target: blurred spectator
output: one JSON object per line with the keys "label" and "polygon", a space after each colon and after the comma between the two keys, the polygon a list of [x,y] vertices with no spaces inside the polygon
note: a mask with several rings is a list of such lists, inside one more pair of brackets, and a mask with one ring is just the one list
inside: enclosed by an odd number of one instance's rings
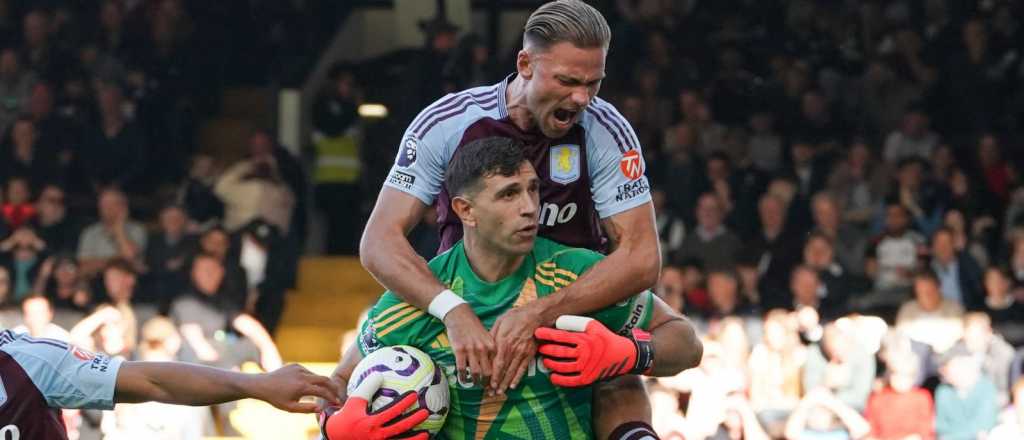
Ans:
{"label": "blurred spectator", "polygon": [[866,274],[875,280],[875,288],[879,291],[898,291],[908,288],[912,282],[912,272],[917,265],[918,252],[920,247],[924,246],[926,240],[918,233],[909,229],[909,218],[906,208],[898,202],[889,202],[885,208],[885,231],[871,241],[867,253],[865,268]]}
{"label": "blurred spectator", "polygon": [[313,173],[314,189],[317,206],[325,215],[326,238],[325,249],[328,254],[356,255],[361,223],[361,201],[360,182],[363,165],[361,160],[360,149],[364,136],[358,113],[358,106],[361,100],[353,68],[343,65],[337,65],[330,71],[330,80],[326,89],[316,100],[313,110],[314,144],[316,151],[316,163]]}
{"label": "blurred spectator", "polygon": [[731,395],[741,395],[745,385],[742,373],[726,367],[724,351],[718,342],[710,340],[704,343],[704,355],[699,367],[685,371],[674,377],[660,379],[661,383],[679,392],[689,392],[690,396],[685,415],[689,424],[686,428],[686,438],[720,438],[715,436],[728,415],[727,402]]}
{"label": "blurred spectator", "polygon": [[29,97],[31,87],[35,80],[34,74],[23,69],[16,49],[12,47],[4,47],[0,52],[0,136],[6,137],[6,131],[14,121]]}
{"label": "blurred spectator", "polygon": [[999,406],[1004,406],[1009,403],[1010,394],[1010,366],[1014,356],[1014,350],[1001,336],[994,333],[991,319],[988,315],[978,312],[965,314],[964,321],[963,339],[957,345],[963,347],[981,366],[981,371],[996,387]]}
{"label": "blurred spectator", "polygon": [[188,219],[183,209],[177,205],[167,205],[160,211],[159,220],[159,230],[150,233],[147,242],[145,258],[147,270],[145,284],[150,293],[151,300],[158,305],[159,310],[166,313],[174,296],[184,290],[187,284],[187,278],[184,269],[188,256],[194,249],[196,238],[187,232]]}
{"label": "blurred spectator", "polygon": [[31,293],[38,266],[45,257],[43,253],[47,245],[36,235],[32,229],[25,227],[17,230],[0,243],[0,263],[5,265],[10,269],[11,283],[11,292],[15,301],[20,301]]}
{"label": "blurred spectator", "polygon": [[804,140],[809,144],[822,144],[835,142],[843,137],[844,133],[843,128],[844,124],[833,115],[826,98],[821,91],[812,89],[804,92],[800,98],[800,114],[791,129],[793,135]]}
{"label": "blurred spectator", "polygon": [[981,182],[983,206],[988,208],[988,212],[997,216],[1001,214],[999,207],[1005,206],[1009,198],[1010,190],[1015,183],[1012,179],[1014,174],[1009,163],[1004,159],[998,137],[991,134],[985,134],[979,138],[977,153],[977,179]]}
{"label": "blurred spectator", "polygon": [[815,228],[808,240],[815,235],[827,242],[830,251],[828,259],[824,259],[818,264],[811,263],[808,259],[806,244],[804,251],[804,264],[810,264],[820,270],[827,269],[831,272],[836,272],[837,267],[841,277],[843,273],[862,274],[864,267],[864,256],[867,245],[867,239],[863,231],[846,223],[841,221],[839,206],[832,194],[828,192],[818,192],[811,200],[811,210]]}
{"label": "blurred spectator", "polygon": [[807,360],[802,373],[802,385],[806,395],[811,394],[817,389],[823,389],[840,400],[843,404],[859,411],[865,407],[876,372],[875,357],[861,343],[858,337],[848,325],[838,325],[834,323],[825,326],[823,336],[820,342],[809,347]]}
{"label": "blurred spectator", "polygon": [[887,196],[887,200],[900,202],[912,216],[913,224],[918,231],[927,236],[933,233],[941,224],[944,199],[947,195],[942,193],[942,188],[932,182],[926,180],[925,168],[927,164],[923,159],[909,158],[900,162],[897,166],[896,185]]}
{"label": "blurred spectator", "polygon": [[35,338],[46,338],[55,339],[63,341],[70,341],[70,333],[63,328],[53,323],[54,311],[49,301],[45,296],[37,295],[26,297],[22,302],[23,325],[13,328],[13,331],[21,333],[27,333]]}
{"label": "blurred spectator", "polygon": [[456,56],[452,57],[444,68],[446,76],[453,77],[458,88],[469,88],[493,84],[505,75],[504,66],[493,57],[484,39],[476,34],[469,34],[462,38],[457,49]]}
{"label": "blurred spectator", "polygon": [[10,271],[4,266],[0,265],[0,325],[8,328],[16,326],[20,323],[20,311],[16,308],[17,304],[14,300],[11,287]]}
{"label": "blurred spectator", "polygon": [[77,222],[67,216],[67,210],[65,206],[65,191],[58,186],[49,184],[42,187],[35,204],[35,210],[37,214],[34,218],[33,227],[39,236],[47,245],[50,252],[75,252],[78,248],[78,240],[81,232]]}
{"label": "blurred spectator", "polygon": [[284,181],[273,156],[266,152],[241,161],[226,170],[216,183],[214,191],[225,203],[224,226],[230,231],[237,231],[254,219],[262,219],[276,226],[283,231],[288,231],[292,218],[292,211],[296,201],[296,196]]}
{"label": "blurred spectator", "polygon": [[858,79],[859,85],[850,91],[857,95],[847,98],[854,102],[859,111],[857,117],[860,125],[870,132],[879,133],[888,133],[900,127],[905,109],[922,95],[922,87],[897,72],[886,58],[879,57],[868,60],[864,74]]}
{"label": "blurred spectator", "polygon": [[686,227],[682,218],[675,214],[674,210],[667,206],[667,197],[665,191],[661,189],[651,189],[651,195],[656,215],[656,227],[658,232],[663,261],[671,261],[672,257],[681,249],[686,235]]}
{"label": "blurred spectator", "polygon": [[985,294],[985,311],[991,319],[993,328],[1015,346],[1021,345],[1024,341],[1024,304],[1020,304],[1011,288],[1012,279],[1004,268],[992,266],[985,270],[984,280]]}
{"label": "blurred spectator", "polygon": [[984,435],[996,425],[998,413],[997,398],[997,390],[988,378],[982,375],[979,363],[972,355],[962,348],[956,348],[945,354],[942,359],[941,373],[943,381],[935,391],[936,431],[938,438],[956,440],[972,440]]}
{"label": "blurred spectator", "polygon": [[80,276],[78,264],[73,255],[61,253],[48,257],[42,262],[32,292],[43,293],[50,301],[52,306],[55,310],[55,322],[67,329],[84,316],[92,301],[92,296],[86,283]]}
{"label": "blurred spectator", "polygon": [[958,341],[963,333],[963,308],[958,304],[943,297],[940,290],[940,282],[938,277],[931,269],[923,269],[915,274],[913,278],[913,289],[915,299],[904,304],[899,310],[896,320],[897,329],[913,340],[928,344],[937,353],[944,353]]}
{"label": "blurred spectator", "polygon": [[275,332],[284,307],[284,296],[288,285],[287,270],[288,262],[284,260],[288,257],[284,252],[285,237],[272,225],[258,220],[251,223],[241,230],[237,239],[239,243],[239,264],[245,272],[247,284],[247,295],[245,311],[251,314],[271,333]]}
{"label": "blurred spectator", "polygon": [[133,353],[136,347],[137,337],[137,327],[136,320],[130,308],[126,308],[109,305],[101,305],[96,311],[85,318],[77,324],[70,330],[72,343],[89,351],[99,351],[112,356],[121,356],[127,359],[134,359]]}
{"label": "blurred spectator", "polygon": [[870,426],[857,410],[851,407],[825,389],[816,389],[807,393],[788,420],[785,429],[785,438],[791,440],[857,439],[866,436],[870,431]]}
{"label": "blurred spectator", "polygon": [[699,198],[696,208],[696,213],[698,224],[693,233],[688,235],[684,240],[679,257],[680,259],[693,258],[701,262],[702,266],[709,269],[728,268],[733,265],[737,254],[741,246],[741,241],[736,235],[727,229],[723,223],[724,214],[721,203],[716,195],[712,193],[706,193]]}
{"label": "blurred spectator", "polygon": [[[963,253],[973,258],[979,267],[987,267],[991,261],[986,247],[975,238],[975,231],[977,231],[979,224],[983,225],[988,222],[982,221],[977,221],[972,225],[968,225],[963,212],[957,209],[951,209],[946,211],[944,216],[943,227],[950,230],[953,235],[953,240],[954,248],[957,253]],[[972,231],[967,228],[973,226]]]}
{"label": "blurred spectator", "polygon": [[871,426],[870,438],[880,440],[898,440],[910,438],[916,438],[920,440],[934,440],[934,411],[932,397],[926,389],[916,386],[916,380],[919,373],[919,362],[914,356],[908,355],[887,359],[886,383],[884,388],[875,391],[870,395],[865,411],[865,417]]}
{"label": "blurred spectator", "polygon": [[24,178],[18,177],[13,177],[6,182],[3,203],[0,207],[0,214],[2,214],[3,220],[10,229],[15,230],[20,228],[33,220],[36,215],[36,208],[31,202],[31,194],[28,182]]}
{"label": "blurred spectator", "polygon": [[655,289],[655,293],[673,310],[680,313],[684,312],[685,302],[685,280],[682,270],[677,266],[667,265],[662,268],[658,283]]}
{"label": "blurred spectator", "polygon": [[781,136],[775,131],[774,122],[774,115],[767,111],[756,111],[750,116],[748,125],[752,132],[748,141],[752,161],[755,168],[766,173],[775,173],[781,169],[783,156],[783,144]]}
{"label": "blurred spectator", "polygon": [[989,434],[987,439],[992,440],[1011,440],[1024,437],[1024,381],[1019,381],[1014,384],[1013,390],[1013,405],[1010,412],[1001,421]]}
{"label": "blurred spectator", "polygon": [[777,293],[785,289],[786,278],[793,266],[799,262],[803,240],[786,220],[787,205],[785,201],[773,194],[765,194],[759,199],[758,208],[760,227],[747,243],[748,249],[759,256],[760,276],[765,287],[766,297],[761,298],[767,307],[786,307],[789,302]]}
{"label": "blurred spectator", "polygon": [[146,232],[143,226],[131,219],[126,195],[118,189],[108,188],[99,193],[98,201],[99,221],[84,229],[80,236],[77,254],[81,264],[80,270],[88,277],[102,269],[110,259],[117,257],[125,259],[135,264],[140,264],[146,248]]}
{"label": "blurred spectator", "polygon": [[901,129],[890,133],[886,139],[883,158],[890,163],[897,163],[909,158],[930,159],[939,142],[938,136],[930,130],[928,117],[920,106],[911,106],[904,114]]}
{"label": "blurred spectator", "polygon": [[817,311],[820,318],[823,322],[830,322],[844,315],[848,310],[847,303],[849,298],[844,290],[839,289],[839,282],[834,280],[834,289],[829,289],[828,285],[821,278],[822,274],[827,275],[827,272],[820,272],[811,266],[799,265],[793,269],[793,273],[790,277],[790,294],[793,299],[791,308],[798,311],[801,307],[810,307]]}
{"label": "blurred spectator", "polygon": [[[178,324],[185,343],[181,356],[184,361],[197,361],[226,368],[238,367],[247,360],[258,360],[265,370],[271,371],[281,366],[280,356],[274,343],[262,325],[249,315],[244,313],[221,294],[225,272],[223,266],[216,258],[202,254],[195,257],[191,267],[191,286],[187,292],[176,299],[171,307],[170,317]],[[230,334],[227,330],[235,330],[239,335]]]}
{"label": "blurred spectator", "polygon": [[[222,227],[214,226],[202,233],[199,238],[199,248],[196,254],[205,254],[215,258],[225,267],[225,277],[222,288],[224,297],[230,299],[231,304],[240,309],[244,309],[248,293],[246,275],[240,264],[237,246],[233,245],[231,236]],[[190,261],[185,270],[192,265]]]}
{"label": "blurred spectator", "polygon": [[811,140],[803,138],[797,138],[790,143],[790,165],[784,172],[786,176],[797,184],[797,196],[807,201],[814,194],[823,189],[827,181],[830,165],[818,155],[816,144]]}
{"label": "blurred spectator", "polygon": [[842,207],[841,222],[864,230],[869,227],[878,204],[882,201],[888,186],[887,165],[876,161],[869,146],[862,140],[858,140],[851,143],[845,158],[838,163],[828,179],[828,189],[835,195],[837,204]]}
{"label": "blurred spectator", "polygon": [[766,430],[775,437],[781,436],[786,419],[799,403],[801,394],[801,372],[807,357],[807,351],[800,341],[794,318],[789,312],[781,309],[773,309],[766,314],[763,324],[763,340],[754,347],[749,358],[750,384],[750,403]]}
{"label": "blurred spectator", "polygon": [[123,91],[122,86],[115,84],[107,83],[101,85],[98,90],[97,102],[100,113],[100,120],[86,133],[81,155],[78,161],[87,186],[80,189],[87,193],[100,193],[101,189],[110,186],[116,186],[132,193],[143,195],[148,188],[142,185],[149,162],[149,146],[144,130],[135,122],[125,115]]}
{"label": "blurred spectator", "polygon": [[188,217],[202,225],[210,225],[223,217],[224,204],[214,193],[213,187],[218,176],[218,172],[213,158],[205,155],[197,155],[192,158],[188,175],[178,190],[177,199],[183,206]]}
{"label": "blurred spectator", "polygon": [[709,301],[708,307],[705,311],[705,318],[710,323],[729,317],[751,318],[757,315],[753,306],[745,302],[743,297],[739,296],[739,281],[733,272],[724,270],[710,270],[706,276],[707,293]]}
{"label": "blurred spectator", "polygon": [[56,29],[50,13],[42,9],[35,9],[25,15],[23,21],[23,57],[27,62],[27,66],[45,79],[59,79],[65,72],[72,57],[68,56],[62,48],[58,47],[52,36],[52,31]]}
{"label": "blurred spectator", "polygon": [[61,178],[58,162],[53,159],[54,152],[50,151],[39,140],[39,133],[35,122],[29,116],[19,116],[11,125],[9,141],[5,138],[0,155],[3,160],[0,170],[0,176],[5,180],[14,177],[27,178],[30,184],[37,187],[48,181]]}
{"label": "blurred spectator", "polygon": [[966,310],[981,310],[984,302],[982,272],[977,262],[967,252],[958,252],[955,247],[953,231],[945,228],[940,228],[932,235],[931,258],[930,267],[939,277],[942,295],[945,299],[958,304]]}

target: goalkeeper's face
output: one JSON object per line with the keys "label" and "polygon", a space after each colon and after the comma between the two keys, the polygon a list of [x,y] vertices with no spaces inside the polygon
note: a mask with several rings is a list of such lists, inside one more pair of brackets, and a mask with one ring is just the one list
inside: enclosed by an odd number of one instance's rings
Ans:
{"label": "goalkeeper's face", "polygon": [[484,177],[479,184],[481,188],[471,197],[466,212],[459,214],[466,228],[466,234],[473,234],[476,242],[484,245],[492,251],[506,255],[525,255],[531,251],[538,231],[539,199],[540,181],[530,161],[523,161],[518,172],[510,176],[495,174]]}

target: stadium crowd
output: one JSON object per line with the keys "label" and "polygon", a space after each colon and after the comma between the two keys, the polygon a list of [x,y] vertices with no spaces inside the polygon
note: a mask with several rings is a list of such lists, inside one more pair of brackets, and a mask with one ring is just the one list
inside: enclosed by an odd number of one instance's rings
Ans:
{"label": "stadium crowd", "polygon": [[[298,159],[280,147],[268,131],[251,132],[243,159],[224,165],[195,151],[196,128],[202,117],[214,113],[208,95],[218,96],[224,74],[211,69],[209,58],[219,56],[217,44],[206,46],[222,27],[210,25],[212,6],[176,0],[82,2],[0,0],[0,276],[0,327],[73,342],[86,349],[142,360],[184,360],[233,369],[250,360],[272,371],[283,364],[272,336],[283,308],[284,294],[294,281],[303,229],[302,213],[306,177]],[[71,439],[140,438],[198,438],[202,433],[227,433],[226,412],[148,404],[123,406],[114,411],[63,411]]]}

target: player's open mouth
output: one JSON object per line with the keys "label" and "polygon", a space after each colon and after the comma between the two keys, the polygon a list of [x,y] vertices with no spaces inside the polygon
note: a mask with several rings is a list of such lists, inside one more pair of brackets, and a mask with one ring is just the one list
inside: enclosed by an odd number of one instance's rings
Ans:
{"label": "player's open mouth", "polygon": [[556,109],[553,115],[556,121],[559,125],[566,126],[572,124],[578,112],[570,110],[564,109]]}

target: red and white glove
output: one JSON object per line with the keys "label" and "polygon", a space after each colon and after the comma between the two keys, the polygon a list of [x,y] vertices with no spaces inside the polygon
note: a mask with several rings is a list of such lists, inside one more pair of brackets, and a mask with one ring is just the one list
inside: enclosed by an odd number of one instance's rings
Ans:
{"label": "red and white glove", "polygon": [[549,376],[553,384],[564,387],[580,387],[590,385],[597,381],[627,374],[645,374],[652,368],[654,357],[653,347],[650,342],[650,334],[642,330],[633,329],[629,337],[620,336],[611,331],[598,321],[592,318],[572,315],[563,315],[556,320],[556,329],[542,327],[535,330],[535,337],[540,340],[539,351],[543,357],[543,365],[553,373]]}
{"label": "red and white glove", "polygon": [[389,405],[374,413],[368,413],[369,401],[380,387],[383,379],[380,375],[373,375],[365,379],[350,395],[342,408],[332,407],[323,411],[319,418],[322,437],[326,440],[384,440],[394,438],[425,440],[429,438],[429,433],[412,431],[414,427],[426,419],[430,415],[426,409],[421,409],[402,417],[403,412],[417,402],[417,396],[414,391],[410,391],[397,398]]}

